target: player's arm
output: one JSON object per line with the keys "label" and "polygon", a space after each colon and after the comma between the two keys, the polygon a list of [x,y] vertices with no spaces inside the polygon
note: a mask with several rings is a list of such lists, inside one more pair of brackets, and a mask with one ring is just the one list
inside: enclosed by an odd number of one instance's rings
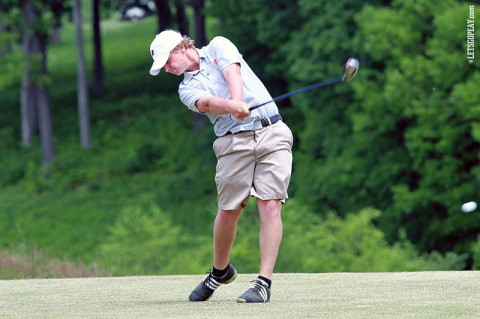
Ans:
{"label": "player's arm", "polygon": [[240,63],[232,63],[224,68],[221,72],[227,82],[231,97],[232,100],[241,101],[243,100],[243,81],[241,75],[241,70]]}
{"label": "player's arm", "polygon": [[244,120],[250,115],[249,106],[248,104],[242,101],[228,100],[208,94],[203,96],[195,102],[195,105],[200,112],[205,113],[205,112],[220,115],[227,114],[231,114],[240,120]]}
{"label": "player's arm", "polygon": [[240,63],[233,63],[223,69],[222,73],[227,81],[231,97],[231,99],[229,100],[209,95],[205,95],[195,102],[195,105],[200,112],[206,112],[221,115],[229,113],[240,120],[245,120],[250,114],[249,105],[243,101],[243,81],[240,72]]}

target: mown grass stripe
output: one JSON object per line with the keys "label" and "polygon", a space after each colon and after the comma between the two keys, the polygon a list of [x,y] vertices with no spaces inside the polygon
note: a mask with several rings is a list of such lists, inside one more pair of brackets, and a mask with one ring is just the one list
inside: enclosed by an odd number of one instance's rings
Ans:
{"label": "mown grass stripe", "polygon": [[221,286],[208,302],[188,302],[188,294],[203,279],[203,275],[177,276],[157,276],[102,278],[21,280],[0,281],[0,317],[13,318],[290,318],[480,318],[480,271],[453,271],[446,272],[366,273],[288,274],[274,274],[271,302],[264,304],[236,304],[235,299],[248,288],[255,274],[241,274],[233,284]]}

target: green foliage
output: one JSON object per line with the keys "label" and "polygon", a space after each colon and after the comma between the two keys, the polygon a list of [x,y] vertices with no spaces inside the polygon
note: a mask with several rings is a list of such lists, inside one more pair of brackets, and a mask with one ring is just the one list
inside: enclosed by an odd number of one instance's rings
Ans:
{"label": "green foliage", "polygon": [[303,23],[302,17],[298,13],[298,0],[246,0],[242,1],[218,0],[207,10],[211,14],[219,16],[221,20],[220,27],[221,34],[226,36],[234,42],[250,66],[265,84],[273,96],[283,93],[286,87],[285,69],[287,68],[285,56],[282,50],[294,30],[298,29]]}
{"label": "green foliage", "polygon": [[344,220],[331,212],[324,219],[291,199],[283,211],[284,231],[284,236],[276,269],[282,272],[334,272],[397,271],[462,269],[466,257],[453,254],[444,257],[437,253],[427,256],[419,255],[413,246],[407,242],[401,242],[391,246],[386,241],[383,233],[374,226],[374,220],[378,219],[382,213],[377,210],[368,208],[353,214],[348,214]]}
{"label": "green foliage", "polygon": [[478,235],[477,240],[472,246],[473,246],[471,250],[472,250],[473,254],[473,264],[472,269],[476,270],[480,270],[480,235],[479,237]]}
{"label": "green foliage", "polygon": [[211,240],[205,237],[193,238],[189,233],[188,229],[179,224],[174,224],[170,215],[164,212],[157,206],[153,204],[149,206],[126,208],[117,218],[115,224],[111,226],[104,242],[99,247],[97,261],[113,275],[127,275],[182,274],[195,273],[211,264]]}
{"label": "green foliage", "polygon": [[[360,102],[355,109],[354,119],[357,123],[355,132],[356,139],[375,141],[376,145],[385,145],[393,155],[385,164],[396,163],[385,186],[391,190],[393,197],[387,197],[391,205],[380,219],[380,225],[391,241],[399,238],[394,229],[404,228],[408,237],[422,250],[429,251],[436,249],[466,252],[465,243],[472,240],[480,227],[477,217],[460,213],[459,208],[462,203],[478,197],[478,178],[473,173],[477,168],[480,145],[471,132],[479,118],[470,113],[471,106],[479,103],[478,94],[471,89],[479,69],[467,63],[463,52],[457,49],[464,44],[464,22],[468,6],[454,1],[444,2],[439,6],[425,1],[396,1],[391,8],[375,9],[368,6],[357,17],[360,30],[356,38],[357,43],[374,61],[385,65],[384,74],[357,82],[355,88]],[[372,154],[377,158],[384,157],[385,153],[375,152],[375,147]],[[372,172],[383,169],[384,165],[375,165]],[[419,25],[420,21],[431,21],[431,23]],[[379,71],[367,70],[373,75]],[[458,232],[464,232],[461,240]],[[469,102],[465,104],[466,95]]]}
{"label": "green foliage", "polygon": [[[358,162],[365,153],[357,154],[350,147],[355,147],[348,110],[355,98],[350,85],[337,85],[295,96],[292,100],[296,112],[303,116],[290,121],[286,118],[287,123],[293,123],[298,140],[297,147],[298,151],[294,157],[296,170],[292,180],[295,194],[317,211],[321,212],[330,209],[346,212],[346,207],[356,209],[373,204],[367,200],[367,194],[356,186],[367,177],[365,166],[370,164]],[[341,67],[348,57],[356,54],[351,40],[355,30],[353,19],[364,3],[353,1],[300,1],[298,10],[306,21],[298,31],[294,32],[290,39],[281,49],[285,53],[287,65],[286,71],[291,89],[340,75],[342,71]]]}
{"label": "green foliage", "polygon": [[[7,89],[11,87],[13,83],[19,82],[22,74],[18,68],[21,63],[21,56],[17,55],[9,54],[0,54],[0,90],[2,91]],[[0,41],[0,52],[1,50],[1,39]]]}
{"label": "green foliage", "polygon": [[[382,232],[375,228],[372,222],[382,214],[375,209],[365,209],[356,214],[349,214],[344,220],[331,212],[325,219],[313,213],[292,199],[283,209],[284,235],[276,267],[276,272],[339,272],[445,270],[463,269],[466,256],[449,253],[444,256],[436,252],[429,255],[419,255],[413,246],[406,241],[391,246],[387,244]],[[108,235],[100,246],[98,259],[100,264],[112,275],[198,273],[199,269],[206,269],[212,262],[212,242],[211,235],[192,238],[184,225],[173,223],[170,215],[155,205],[126,208],[117,216],[115,224],[109,228]],[[246,273],[257,273],[260,260],[258,241],[259,218],[253,198],[239,221],[238,229],[231,259],[236,268]]]}
{"label": "green foliage", "polygon": [[129,159],[125,165],[125,168],[128,173],[134,173],[142,171],[149,171],[157,167],[157,162],[161,159],[163,154],[162,147],[149,143],[139,146],[139,148],[133,158]]}
{"label": "green foliage", "polygon": [[465,40],[465,18],[468,12],[468,4],[448,0],[439,4],[429,0],[418,1],[395,1],[389,6],[381,7],[379,2],[372,1],[368,6],[358,2],[340,1],[326,4],[320,1],[300,1],[298,11],[307,20],[283,48],[287,58],[289,82],[297,86],[332,77],[340,72],[339,67],[349,56],[356,55],[361,60],[360,72],[353,82],[293,97],[294,107],[303,114],[304,126],[295,128],[298,139],[295,161],[295,173],[292,180],[295,197],[302,200],[313,210],[321,213],[332,209],[340,214],[349,211],[358,211],[365,207],[374,207],[384,212],[378,219],[378,224],[384,232],[389,243],[401,240],[401,233],[423,251],[429,252],[435,250],[470,254],[469,245],[480,229],[479,221],[474,214],[464,215],[458,210],[463,202],[478,198],[478,160],[479,143],[475,136],[478,118],[476,108],[480,101],[475,85],[478,81],[478,66],[468,64],[464,52]]}
{"label": "green foliage", "polygon": [[[10,169],[11,183],[4,179],[5,183],[13,185],[3,187],[0,195],[1,201],[0,228],[3,235],[0,239],[0,245],[6,246],[21,242],[37,245],[43,249],[49,249],[59,256],[91,262],[96,258],[94,250],[107,235],[107,227],[113,223],[118,212],[127,207],[155,202],[161,207],[167,207],[174,223],[186,226],[196,236],[204,235],[204,223],[198,223],[204,213],[216,208],[208,203],[215,200],[214,168],[215,164],[209,140],[211,132],[197,133],[190,132],[189,113],[180,103],[177,96],[151,98],[146,96],[126,99],[121,103],[103,104],[92,114],[97,124],[93,128],[94,146],[88,153],[79,147],[75,138],[65,139],[59,145],[62,150],[52,163],[53,174],[49,180],[43,177],[38,162],[33,158],[17,162],[18,170]],[[163,156],[156,161],[145,156],[143,145],[149,145],[162,151]],[[131,170],[131,160],[146,160],[151,166],[138,166],[140,170]],[[198,143],[197,137],[204,134],[208,137],[203,139],[206,144]],[[25,152],[26,157],[40,157],[35,152]],[[164,120],[183,117],[183,121]],[[197,212],[193,219],[187,212]],[[186,242],[193,242],[190,237]]]}
{"label": "green foliage", "polygon": [[151,274],[157,274],[169,261],[177,252],[173,248],[178,240],[180,232],[179,226],[175,227],[168,215],[164,213],[157,207],[152,205],[151,207],[145,210],[139,207],[125,208],[119,215],[114,225],[109,229],[109,233],[104,242],[100,247],[100,258],[105,260],[104,265],[111,268],[109,272],[116,275],[134,274],[138,275]]}
{"label": "green foliage", "polygon": [[[190,114],[175,94],[178,79],[162,74],[155,78],[148,75],[151,59],[147,51],[151,36],[147,29],[155,30],[154,19],[145,19],[135,24],[134,28],[109,20],[103,26],[108,35],[104,48],[106,70],[107,98],[91,101],[91,113],[93,148],[87,152],[78,146],[77,127],[75,57],[73,50],[73,28],[66,26],[62,45],[53,47],[49,55],[53,85],[51,93],[55,132],[58,139],[58,153],[51,165],[53,173],[50,179],[44,179],[40,166],[38,140],[34,140],[34,148],[30,150],[18,150],[18,143],[2,143],[18,139],[16,130],[1,127],[2,141],[0,182],[2,186],[0,193],[0,247],[14,247],[18,243],[25,243],[50,251],[52,256],[90,264],[99,258],[98,248],[110,235],[109,230],[117,220],[117,215],[129,207],[148,207],[153,203],[163,210],[168,206],[168,215],[175,225],[185,226],[189,235],[181,237],[185,247],[192,246],[196,239],[205,235],[204,224],[198,222],[209,209],[216,209],[209,203],[215,200],[215,186],[213,178],[215,162],[211,150],[212,132],[191,132]],[[186,249],[171,257],[171,261],[191,260],[181,268],[163,264],[164,269],[153,270],[153,265],[141,272],[191,273],[207,267],[211,262],[211,250],[209,246],[207,257],[203,256],[202,250]],[[18,123],[19,114],[14,114],[16,100],[12,98],[1,105],[5,123]],[[135,40],[125,46],[125,36]],[[187,186],[195,188],[195,192],[186,192]],[[124,267],[115,274],[127,274]],[[194,212],[194,218],[185,212]]]}

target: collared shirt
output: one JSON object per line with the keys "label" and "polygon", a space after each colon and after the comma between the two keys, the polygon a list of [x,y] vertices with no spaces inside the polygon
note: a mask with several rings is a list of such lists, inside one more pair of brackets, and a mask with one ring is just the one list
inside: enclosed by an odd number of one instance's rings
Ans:
{"label": "collared shirt", "polygon": [[[200,59],[200,69],[196,71],[184,73],[184,79],[179,86],[179,95],[182,102],[192,111],[199,112],[194,103],[203,96],[207,94],[226,99],[231,99],[228,83],[221,72],[222,69],[234,63],[240,63],[241,69],[241,75],[243,82],[243,101],[251,106],[255,106],[262,103],[272,100],[272,98],[263,84],[246,63],[236,47],[231,41],[223,37],[218,36],[211,40],[209,44],[201,49],[197,49]],[[204,113],[214,125],[214,131],[217,136],[222,136],[230,132],[234,133],[247,130],[252,130],[254,127],[254,122],[260,119],[270,117],[278,113],[278,109],[275,103],[271,102],[263,106],[252,111],[250,116],[245,121],[240,121],[234,120],[230,114],[220,115],[209,113]]]}

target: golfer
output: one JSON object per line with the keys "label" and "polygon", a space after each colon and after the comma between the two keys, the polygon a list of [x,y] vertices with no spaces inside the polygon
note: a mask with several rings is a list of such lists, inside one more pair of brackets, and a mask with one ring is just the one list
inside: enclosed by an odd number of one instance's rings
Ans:
{"label": "golfer", "polygon": [[250,111],[250,107],[272,99],[266,88],[245,62],[235,45],[224,37],[216,37],[207,45],[200,49],[195,48],[193,40],[173,30],[167,30],[157,34],[150,47],[150,53],[154,61],[150,71],[150,75],[157,75],[163,67],[167,73],[185,76],[178,89],[181,101],[192,111],[205,114],[213,125],[214,131],[217,137],[213,145],[217,163],[215,179],[218,193],[218,211],[214,225],[214,256],[213,269],[188,297],[192,301],[207,301],[220,285],[234,282],[237,272],[230,262],[230,256],[236,233],[237,222],[250,196],[256,196],[260,220],[259,240],[261,259],[259,277],[253,281],[253,286],[236,300],[242,303],[261,303],[270,301],[272,275],[282,236],[281,208],[288,196],[287,190],[291,175],[293,138],[290,129],[283,122],[275,102]]}

